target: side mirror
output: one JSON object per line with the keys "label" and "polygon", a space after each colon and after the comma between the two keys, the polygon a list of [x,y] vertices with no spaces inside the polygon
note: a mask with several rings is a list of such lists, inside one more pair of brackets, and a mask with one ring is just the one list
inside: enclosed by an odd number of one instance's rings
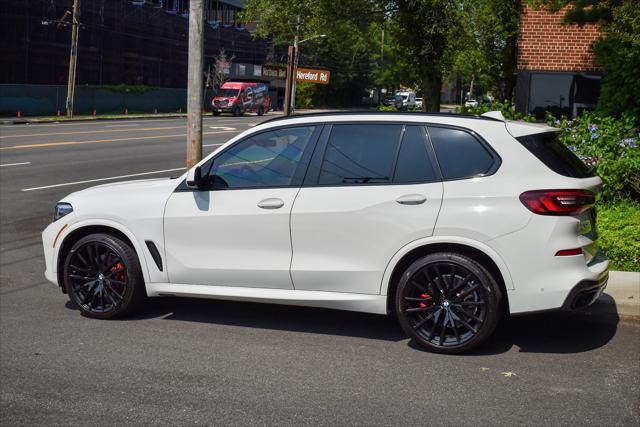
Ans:
{"label": "side mirror", "polygon": [[202,175],[201,167],[197,165],[197,167],[190,169],[187,175],[186,180],[186,186],[193,188],[202,189],[204,186],[204,181]]}

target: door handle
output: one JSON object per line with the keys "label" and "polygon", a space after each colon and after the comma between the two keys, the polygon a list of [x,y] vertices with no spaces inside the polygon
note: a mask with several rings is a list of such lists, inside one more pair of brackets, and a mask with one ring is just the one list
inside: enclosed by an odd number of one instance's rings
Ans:
{"label": "door handle", "polygon": [[257,206],[263,209],[278,209],[284,206],[284,201],[278,198],[268,198],[258,202]]}
{"label": "door handle", "polygon": [[405,205],[418,205],[423,203],[427,200],[426,196],[419,194],[409,194],[399,197],[396,201],[397,203]]}

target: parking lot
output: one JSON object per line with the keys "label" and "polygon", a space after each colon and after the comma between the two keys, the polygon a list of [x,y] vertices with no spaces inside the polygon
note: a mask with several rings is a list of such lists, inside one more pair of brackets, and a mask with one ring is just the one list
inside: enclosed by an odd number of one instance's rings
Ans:
{"label": "parking lot", "polygon": [[[68,193],[102,183],[177,175],[184,171],[186,122],[183,118],[0,126],[0,418],[2,425],[61,424],[291,424],[374,425],[385,424],[492,425],[498,424],[633,425],[640,423],[640,331],[636,323],[578,313],[524,315],[502,325],[488,344],[471,354],[460,356],[435,355],[420,350],[407,340],[394,319],[382,316],[318,309],[207,300],[167,298],[152,300],[138,316],[117,322],[86,319],[68,305],[67,297],[43,278],[44,264],[40,233],[50,221],[54,204]],[[207,117],[204,122],[204,155],[236,134],[265,119],[261,117]]]}

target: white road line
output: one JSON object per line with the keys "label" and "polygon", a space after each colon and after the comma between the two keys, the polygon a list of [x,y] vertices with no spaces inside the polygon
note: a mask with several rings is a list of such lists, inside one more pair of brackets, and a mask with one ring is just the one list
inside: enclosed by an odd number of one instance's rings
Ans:
{"label": "white road line", "polygon": [[39,190],[59,187],[75,185],[89,183],[127,178],[139,176],[149,175],[170,172],[179,171],[187,168],[182,167],[178,168],[171,169],[154,171],[138,173],[126,175],[111,177],[94,179],[74,182],[64,183],[45,186],[22,189],[22,192]]}
{"label": "white road line", "polygon": [[204,144],[203,147],[205,147],[220,146],[224,144],[222,143],[218,143],[216,144]]}
{"label": "white road line", "polygon": [[28,165],[32,163],[30,162],[21,162],[19,163],[1,164],[0,163],[0,167],[18,166],[23,165]]}
{"label": "white road line", "polygon": [[215,126],[210,126],[210,129],[219,130],[226,130],[230,131],[235,130],[237,129],[233,127]]}

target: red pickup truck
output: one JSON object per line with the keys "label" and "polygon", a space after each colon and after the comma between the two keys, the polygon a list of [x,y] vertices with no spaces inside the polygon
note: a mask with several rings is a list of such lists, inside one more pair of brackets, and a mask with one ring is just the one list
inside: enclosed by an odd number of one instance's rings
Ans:
{"label": "red pickup truck", "polygon": [[268,92],[268,88],[264,83],[252,82],[226,82],[220,88],[217,95],[211,101],[213,115],[217,116],[224,112],[233,114],[233,116],[239,116],[245,113],[256,113],[261,116],[269,110],[271,101]]}

